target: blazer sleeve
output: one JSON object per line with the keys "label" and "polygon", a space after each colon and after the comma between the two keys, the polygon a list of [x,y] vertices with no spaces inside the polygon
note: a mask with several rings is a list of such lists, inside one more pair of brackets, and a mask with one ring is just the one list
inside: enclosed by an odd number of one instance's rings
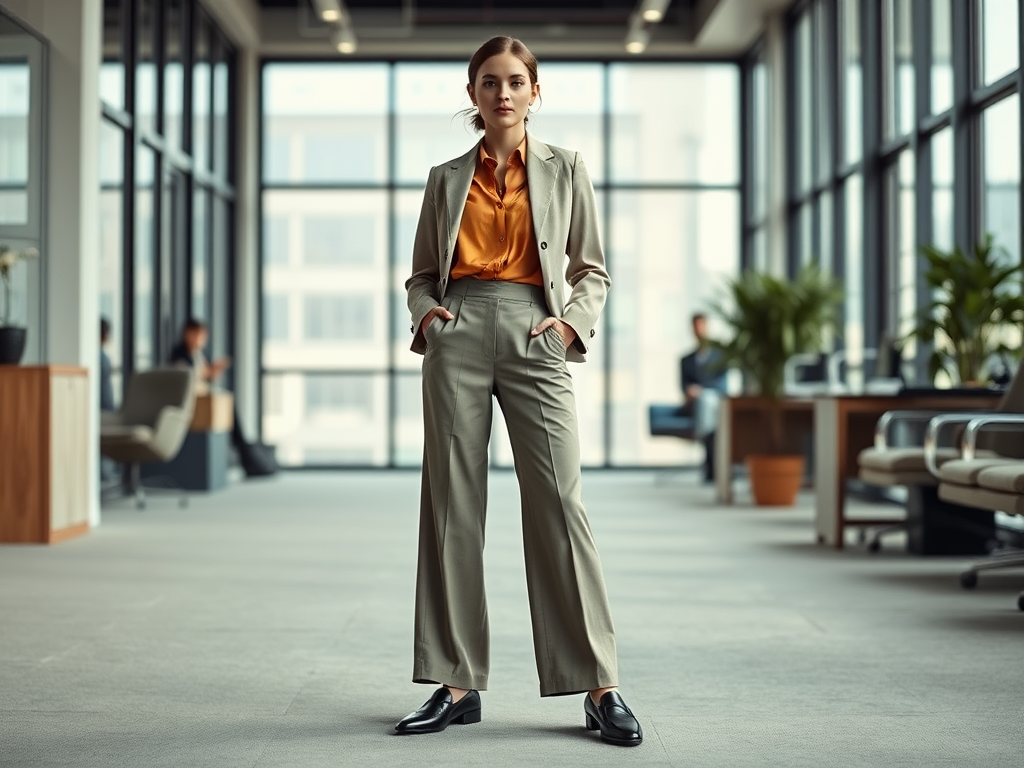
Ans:
{"label": "blazer sleeve", "polygon": [[438,255],[438,225],[436,199],[437,189],[436,177],[439,170],[435,167],[429,172],[414,241],[412,259],[412,273],[405,283],[407,294],[407,303],[412,317],[413,351],[423,354],[426,344],[420,327],[423,319],[430,310],[439,304],[440,269]]}
{"label": "blazer sleeve", "polygon": [[586,354],[588,343],[595,333],[594,328],[603,309],[611,281],[605,267],[604,253],[600,241],[595,196],[591,180],[579,152],[574,155],[572,169],[570,219],[566,252],[568,259],[565,277],[572,290],[560,319],[575,330],[576,338],[573,344],[581,353]]}

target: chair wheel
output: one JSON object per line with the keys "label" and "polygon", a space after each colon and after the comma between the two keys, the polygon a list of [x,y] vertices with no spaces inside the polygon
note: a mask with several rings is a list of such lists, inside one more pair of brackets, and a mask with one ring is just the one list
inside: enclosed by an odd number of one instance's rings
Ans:
{"label": "chair wheel", "polygon": [[965,589],[972,589],[977,585],[978,579],[977,573],[973,571],[966,571],[960,574],[960,585]]}
{"label": "chair wheel", "polygon": [[1024,591],[1018,597],[1017,602],[1018,608],[1022,611],[1024,611]]}
{"label": "chair wheel", "polygon": [[881,542],[877,539],[870,542],[867,546],[868,551],[872,553],[878,553],[881,549]]}
{"label": "chair wheel", "polygon": [[140,499],[137,500],[135,505],[137,510],[141,511],[146,508],[146,504],[145,500]]}

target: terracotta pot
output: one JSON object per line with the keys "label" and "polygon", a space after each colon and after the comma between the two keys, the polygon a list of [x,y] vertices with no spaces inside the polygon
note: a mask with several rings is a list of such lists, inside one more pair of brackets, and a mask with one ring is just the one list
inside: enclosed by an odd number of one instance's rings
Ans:
{"label": "terracotta pot", "polygon": [[804,458],[799,456],[750,455],[745,461],[753,495],[756,503],[763,506],[792,506],[802,482],[804,471]]}
{"label": "terracotta pot", "polygon": [[5,326],[0,326],[0,364],[13,365],[19,364],[26,345],[27,330],[23,327]]}

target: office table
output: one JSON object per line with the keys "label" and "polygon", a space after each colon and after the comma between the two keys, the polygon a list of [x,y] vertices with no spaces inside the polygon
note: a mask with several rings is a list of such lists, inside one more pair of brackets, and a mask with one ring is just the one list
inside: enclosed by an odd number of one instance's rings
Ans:
{"label": "office table", "polygon": [[818,395],[813,402],[814,444],[815,528],[817,543],[843,548],[845,528],[892,524],[892,519],[846,518],[845,513],[846,480],[858,475],[857,457],[860,451],[873,445],[876,421],[887,411],[900,409],[947,411],[983,409],[994,407],[1001,397],[1002,392],[950,391],[935,390],[934,394],[921,392],[911,394],[881,395]]}

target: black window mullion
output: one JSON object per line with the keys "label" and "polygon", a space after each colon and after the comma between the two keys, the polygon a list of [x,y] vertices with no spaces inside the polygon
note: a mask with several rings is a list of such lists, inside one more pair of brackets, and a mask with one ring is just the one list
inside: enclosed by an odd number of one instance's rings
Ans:
{"label": "black window mullion", "polygon": [[387,291],[385,300],[387,308],[385,327],[385,336],[387,348],[387,378],[388,402],[386,446],[387,466],[394,468],[398,465],[396,453],[398,444],[397,425],[399,390],[397,364],[394,351],[397,331],[394,320],[397,310],[394,286],[397,273],[396,267],[397,231],[396,213],[397,207],[395,182],[397,175],[397,141],[396,64],[392,61],[389,66],[388,99],[388,195],[387,199],[388,231],[386,278]]}
{"label": "black window mullion", "polygon": [[975,61],[972,55],[974,47],[974,2],[954,2],[952,7],[954,103],[952,114],[952,126],[954,137],[954,242],[967,248],[975,237],[978,205],[978,181],[974,175],[975,159],[979,154],[975,145],[975,132],[969,104],[974,80]]}
{"label": "black window mullion", "polygon": [[[915,85],[916,144],[915,151],[915,244],[930,243],[934,238],[934,185],[932,165],[934,134],[926,132],[926,121],[931,111],[932,26],[932,9],[934,0],[914,0],[914,23],[913,27],[916,80]],[[924,278],[926,262],[918,256],[915,261],[915,303],[917,307],[925,307],[930,299],[928,286]],[[918,343],[914,371],[925,371],[926,350]]]}
{"label": "black window mullion", "polygon": [[122,273],[121,298],[122,313],[118,320],[121,324],[122,391],[135,369],[135,303],[134,299],[135,273],[134,259],[135,227],[135,161],[137,149],[136,88],[137,42],[138,36],[135,32],[134,2],[121,3],[125,80],[124,88],[125,110],[130,117],[122,145],[122,244],[121,261]]}
{"label": "black window mullion", "polygon": [[862,16],[861,34],[863,83],[863,195],[862,199],[863,229],[862,258],[864,326],[862,337],[870,343],[879,337],[883,324],[882,314],[885,304],[884,297],[888,294],[886,272],[881,262],[885,249],[883,208],[885,197],[883,169],[880,158],[880,146],[882,142],[885,90],[883,73],[882,28],[882,4],[869,2],[861,4]]}

